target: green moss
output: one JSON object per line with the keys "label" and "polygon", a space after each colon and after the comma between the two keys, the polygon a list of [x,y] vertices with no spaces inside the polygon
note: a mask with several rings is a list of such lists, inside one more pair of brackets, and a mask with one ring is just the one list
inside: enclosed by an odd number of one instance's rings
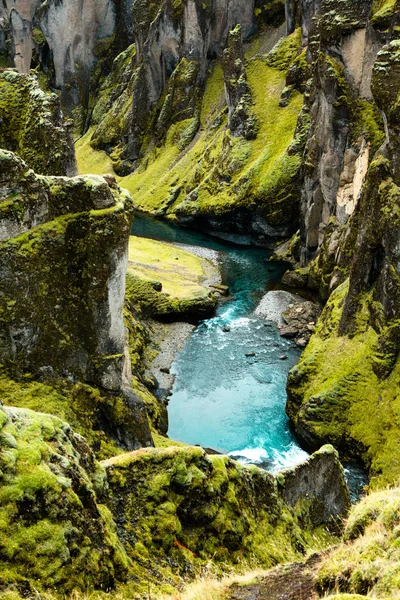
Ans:
{"label": "green moss", "polygon": [[99,150],[94,150],[90,144],[94,129],[92,127],[87,131],[85,135],[78,139],[75,144],[78,172],[80,174],[91,174],[100,175],[111,174],[118,179],[118,176],[114,173],[113,164],[106,152]]}
{"label": "green moss", "polygon": [[0,566],[0,576],[3,587],[12,584],[25,590],[56,588],[70,591],[75,587],[83,588],[93,585],[102,587],[111,585],[117,572],[121,576],[127,566],[125,554],[111,527],[110,517],[106,509],[100,514],[96,504],[96,490],[101,493],[104,486],[104,472],[94,462],[89,449],[83,439],[73,434],[68,425],[54,417],[16,408],[1,409],[2,422],[1,431],[4,440],[8,439],[8,447],[3,449],[0,457],[2,483],[0,497],[0,543],[2,559]]}
{"label": "green moss", "polygon": [[383,121],[382,116],[376,105],[364,100],[358,100],[353,107],[354,111],[353,116],[352,138],[356,141],[362,134],[371,145],[371,155],[373,156],[379,149],[385,140],[384,124]]}
{"label": "green moss", "polygon": [[67,422],[79,433],[85,437],[100,459],[107,458],[123,451],[98,427],[106,408],[110,409],[119,400],[103,396],[99,390],[83,384],[72,384],[62,380],[51,381],[47,383],[36,382],[27,377],[19,381],[8,378],[4,373],[0,378],[0,392],[3,405],[30,409],[38,412],[51,414]]}
{"label": "green moss", "polygon": [[155,448],[167,448],[171,446],[185,447],[187,445],[186,444],[172,440],[161,435],[153,431],[152,435],[154,443]]}
{"label": "green moss", "polygon": [[267,64],[270,66],[280,70],[286,71],[296,58],[299,52],[301,43],[301,28],[297,28],[295,32],[288,36],[281,39],[269,54],[267,58]]}
{"label": "green moss", "polygon": [[399,382],[400,364],[396,364],[389,377],[382,380],[375,373],[376,362],[379,358],[378,335],[369,324],[368,309],[371,298],[365,297],[363,310],[358,316],[357,333],[351,337],[337,335],[348,286],[347,280],[331,295],[315,333],[303,354],[300,363],[290,374],[289,385],[290,391],[288,409],[291,416],[314,435],[318,445],[324,440],[330,440],[345,451],[356,454],[361,453],[375,477],[371,484],[376,485],[400,480],[400,450],[397,432],[397,420],[395,416],[400,410]]}
{"label": "green moss", "polygon": [[0,112],[1,116],[0,133],[0,146],[16,153],[28,163],[36,172],[57,175],[66,175],[74,170],[74,156],[69,134],[64,126],[58,95],[43,92],[34,74],[22,75],[12,71],[6,71],[0,74]]}
{"label": "green moss", "polygon": [[339,597],[357,598],[357,594],[367,594],[376,598],[393,598],[397,596],[400,590],[400,582],[398,574],[399,550],[398,538],[400,529],[399,494],[398,488],[372,494],[353,507],[345,532],[345,538],[346,542],[331,550],[329,554],[323,561],[317,576],[318,587],[321,592],[337,590],[343,592]]}
{"label": "green moss", "polygon": [[399,9],[399,5],[398,0],[374,0],[372,6],[371,17],[371,21],[375,26],[379,27],[386,27],[390,24],[390,20]]}
{"label": "green moss", "polygon": [[218,274],[215,268],[210,262],[171,244],[131,236],[129,241],[128,272],[147,281],[161,283],[163,292],[174,299],[207,298],[211,291],[202,285],[205,281]]}
{"label": "green moss", "polygon": [[144,559],[150,560],[152,571],[148,575],[149,579],[162,581],[167,574],[165,557],[174,560],[174,575],[170,582],[177,582],[176,575],[191,577],[212,555],[213,563],[208,563],[212,572],[219,573],[227,567],[243,570],[251,564],[270,566],[297,556],[296,547],[311,547],[317,543],[323,545],[334,539],[320,532],[301,531],[295,517],[279,499],[273,476],[256,468],[245,468],[224,456],[206,456],[201,448],[170,448],[139,451],[104,462],[110,482],[110,505],[112,512],[118,511],[117,526],[124,538],[128,554],[146,569],[148,564]]}

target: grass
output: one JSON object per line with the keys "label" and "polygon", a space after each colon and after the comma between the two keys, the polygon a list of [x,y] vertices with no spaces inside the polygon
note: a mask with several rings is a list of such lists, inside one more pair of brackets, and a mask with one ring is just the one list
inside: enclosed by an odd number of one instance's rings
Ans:
{"label": "grass", "polygon": [[[102,409],[102,406],[112,404],[109,399],[102,398],[100,391],[85,384],[71,384],[61,379],[46,383],[31,380],[28,376],[19,382],[0,373],[0,395],[3,405],[29,409],[36,412],[50,414],[67,422],[79,433],[85,436],[89,443],[97,448],[97,455],[102,458],[116,454],[122,450],[102,431],[94,426],[97,416],[97,411]],[[117,405],[119,401],[115,399]]]}
{"label": "grass", "polygon": [[163,436],[158,433],[154,432],[152,432],[152,436],[155,448],[165,448],[173,446],[174,447],[184,447],[188,445],[186,444],[181,442],[175,441]]}
{"label": "grass", "polygon": [[87,174],[103,175],[107,174],[111,174],[115,176],[117,180],[120,179],[115,173],[112,164],[113,163],[105,151],[95,150],[90,146],[90,141],[94,130],[94,126],[88,130],[86,134],[77,140],[75,144],[78,172],[80,175]]}
{"label": "grass", "polygon": [[[254,102],[253,110],[261,127],[254,142],[231,137],[227,125],[227,113],[221,64],[216,63],[211,71],[207,80],[200,113],[200,129],[192,143],[182,153],[179,148],[182,134],[187,126],[187,121],[175,123],[168,130],[164,144],[158,148],[150,144],[145,156],[134,173],[119,179],[119,183],[131,193],[137,208],[149,212],[165,215],[173,220],[180,214],[186,215],[215,214],[220,215],[240,207],[260,209],[265,203],[271,222],[278,222],[287,216],[286,198],[291,194],[291,183],[299,167],[300,157],[296,154],[289,156],[287,150],[293,139],[298,117],[303,104],[303,96],[297,92],[293,93],[288,106],[282,108],[279,104],[286,74],[282,67],[295,56],[298,37],[296,32],[286,45],[281,43],[274,56],[278,56],[277,67],[268,66],[266,57],[256,56],[247,62],[246,71]],[[110,172],[111,162],[104,152],[96,152],[89,146],[90,132],[77,143],[79,173],[101,173]]]}
{"label": "grass", "polygon": [[374,488],[388,484],[400,484],[400,442],[398,434],[400,407],[400,361],[398,360],[389,377],[381,380],[374,371],[379,358],[377,347],[378,335],[369,324],[368,297],[364,300],[364,308],[358,316],[358,331],[352,338],[338,335],[337,330],[342,310],[343,300],[346,296],[348,283],[346,282],[332,294],[319,325],[293,374],[303,378],[292,394],[305,399],[299,414],[318,436],[340,446],[348,435],[367,449],[362,458],[370,465],[372,479],[371,484]]}
{"label": "grass", "polygon": [[372,494],[364,499],[353,508],[345,530],[345,542],[332,550],[322,564],[317,577],[320,592],[333,591],[365,595],[377,598],[400,598],[400,547],[399,543],[400,527],[400,489],[392,489]]}
{"label": "grass", "polygon": [[210,262],[171,244],[131,236],[129,242],[129,257],[128,272],[145,280],[160,282],[162,286],[162,291],[174,298],[184,299],[207,296],[210,290],[202,286],[203,282],[216,272],[215,267]]}

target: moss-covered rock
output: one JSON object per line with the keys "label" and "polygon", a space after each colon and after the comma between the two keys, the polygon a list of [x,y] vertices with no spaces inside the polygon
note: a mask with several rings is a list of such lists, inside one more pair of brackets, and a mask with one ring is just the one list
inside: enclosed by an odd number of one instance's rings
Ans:
{"label": "moss-covered rock", "polygon": [[10,70],[0,73],[0,147],[15,152],[38,173],[50,175],[76,175],[76,165],[71,127],[71,123],[64,122],[59,99],[55,94],[43,92],[39,85],[37,77],[33,74],[22,75]]}
{"label": "moss-covered rock", "polygon": [[254,139],[257,134],[258,125],[252,109],[253,100],[250,88],[248,84],[244,64],[244,54],[240,26],[238,26],[229,33],[227,47],[224,52],[222,64],[224,76],[225,89],[228,108],[228,123],[231,135],[235,137],[242,136],[248,140]]}
{"label": "moss-covered rock", "polygon": [[[107,389],[121,390],[124,362],[125,334],[122,319],[125,271],[130,220],[130,199],[116,188],[109,187],[105,180],[61,179],[49,179],[37,177],[13,155],[2,151],[1,160],[5,172],[14,176],[13,181],[8,181],[9,196],[2,203],[2,224],[5,229],[5,240],[0,248],[1,274],[1,362],[15,372],[29,371],[38,374],[41,368],[51,367],[64,375],[71,375],[97,383]],[[28,193],[33,187],[35,196]]]}
{"label": "moss-covered rock", "polygon": [[332,550],[322,562],[317,575],[317,585],[321,594],[331,591],[339,591],[343,593],[332,598],[356,598],[372,594],[377,598],[394,598],[398,595],[400,588],[398,568],[399,558],[399,547],[398,540],[400,520],[399,507],[399,488],[372,494],[363,499],[360,503],[353,508],[345,530],[345,543]]}
{"label": "moss-covered rock", "polygon": [[[104,451],[109,455],[106,435],[123,447],[130,449],[152,444],[144,400],[130,388],[131,372],[123,314],[129,233],[132,215],[131,200],[127,193],[120,190],[113,179],[48,177],[35,175],[24,162],[11,152],[0,151],[0,171],[6,195],[0,201],[0,229],[2,242],[0,246],[0,362],[4,371],[15,380],[15,395],[20,406],[31,406],[29,396],[22,393],[24,377],[51,381],[63,378],[69,381],[60,395],[60,400],[72,399],[67,415],[95,444],[100,454]],[[59,393],[61,382],[50,387],[49,399],[43,389],[33,408],[48,411],[64,417],[62,405],[57,409],[53,397]],[[88,383],[87,393],[71,388],[71,381]],[[102,430],[98,435],[90,432],[90,428]]]}
{"label": "moss-covered rock", "polygon": [[[223,73],[220,64],[216,64],[208,76],[200,112],[200,129],[191,144],[182,150],[197,128],[196,110],[193,117],[172,123],[160,147],[149,146],[143,158],[138,162],[134,173],[123,178],[122,183],[131,193],[138,208],[193,226],[250,234],[264,242],[294,232],[297,224],[299,192],[296,180],[308,127],[307,113],[303,113],[297,127],[297,121],[303,102],[302,96],[294,89],[285,106],[280,106],[281,94],[285,86],[286,71],[282,68],[283,53],[287,64],[296,55],[299,36],[297,31],[288,44],[274,54],[280,57],[277,67],[268,66],[268,59],[258,55],[245,64],[250,111],[259,127],[259,134],[254,141],[232,136],[228,129]],[[93,165],[92,154],[86,167],[84,152],[80,153],[80,169],[85,173]],[[175,75],[173,73],[167,97],[175,98]],[[113,132],[111,124],[104,131]],[[92,140],[97,144],[97,132]],[[253,44],[263,43],[263,38]],[[242,127],[241,117],[237,125]]]}
{"label": "moss-covered rock", "polygon": [[[151,577],[162,578],[169,561],[174,565],[175,574],[184,577],[193,575],[201,565],[212,557],[217,571],[225,565],[255,564],[272,565],[297,555],[313,545],[312,536],[316,534],[321,543],[325,535],[319,527],[330,523],[336,517],[340,520],[348,509],[349,501],[341,467],[332,448],[326,448],[316,455],[302,468],[284,473],[275,479],[272,475],[255,467],[243,467],[225,456],[207,456],[201,448],[173,448],[145,450],[104,461],[110,486],[109,506],[116,519],[118,533],[124,544],[128,554],[143,570],[150,562],[153,566]],[[325,503],[326,487],[322,482],[326,468],[336,474],[333,485],[338,501]],[[306,492],[300,483],[302,477],[311,483]],[[326,506],[326,515],[316,506]]]}
{"label": "moss-covered rock", "polygon": [[85,440],[73,432],[67,424],[56,418],[25,409],[0,407],[1,476],[0,499],[0,592],[3,597],[7,588],[18,590],[25,596],[48,589],[69,591],[94,587],[106,590],[114,587],[116,580],[125,578],[129,560],[117,537],[111,514],[101,502],[107,484],[104,469],[96,462]]}

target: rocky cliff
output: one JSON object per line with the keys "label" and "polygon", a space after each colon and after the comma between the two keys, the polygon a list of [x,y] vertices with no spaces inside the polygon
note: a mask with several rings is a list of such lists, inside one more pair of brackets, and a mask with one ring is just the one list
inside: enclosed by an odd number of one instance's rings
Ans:
{"label": "rocky cliff", "polygon": [[[120,189],[113,178],[62,176],[75,168],[74,152],[69,131],[64,125],[58,99],[52,94],[43,94],[33,76],[7,71],[0,76],[3,106],[1,117],[1,143],[27,159],[41,171],[55,175],[38,175],[16,154],[4,149],[0,151],[1,200],[0,204],[0,359],[2,372],[13,378],[28,381],[65,381],[63,393],[74,395],[70,388],[79,381],[98,389],[85,398],[91,405],[86,416],[94,428],[104,430],[119,444],[130,449],[152,443],[143,401],[131,391],[131,372],[128,348],[128,336],[123,317],[129,232],[132,216],[132,203],[128,194]],[[51,412],[54,408],[44,392],[37,408]],[[77,405],[72,401],[79,416],[75,416],[83,430],[90,429]]]}
{"label": "rocky cliff", "polygon": [[[148,586],[172,592],[179,582],[191,579],[213,559],[215,572],[238,562],[270,565],[300,556],[318,540],[323,544],[332,539],[323,526],[336,527],[349,509],[349,500],[341,466],[332,448],[324,448],[311,459],[304,469],[316,483],[287,504],[285,498],[285,478],[293,478],[292,474],[275,477],[256,468],[244,468],[226,457],[208,457],[201,448],[179,448],[141,450],[99,464],[85,441],[60,419],[24,409],[0,408],[2,481],[0,499],[1,524],[0,529],[0,593],[5,597],[32,597],[52,591],[58,596],[73,590],[95,589],[110,592],[117,587],[124,597],[138,597],[148,592]],[[327,504],[322,476],[327,470],[337,474]],[[294,477],[301,479],[302,471],[298,468]],[[319,508],[325,503],[325,513]]]}
{"label": "rocky cliff", "polygon": [[398,453],[395,414],[398,401],[398,375],[400,292],[398,241],[400,237],[399,212],[398,100],[400,81],[398,66],[398,33],[399,6],[394,3],[368,4],[339,3],[333,8],[329,2],[323,2],[314,16],[309,34],[309,51],[314,58],[313,90],[310,99],[311,125],[304,158],[301,213],[301,247],[299,257],[304,268],[298,271],[306,283],[328,302],[315,333],[299,364],[291,374],[288,385],[288,411],[304,444],[309,448],[328,438],[349,455],[362,455],[373,474],[386,481],[398,480],[398,472],[392,457]]}
{"label": "rocky cliff", "polygon": [[[334,541],[350,503],[336,452],[329,447],[317,452],[306,464],[276,476],[194,448],[143,449],[121,454],[153,443],[150,428],[165,419],[147,388],[142,364],[131,377],[130,357],[140,365],[147,339],[143,318],[148,309],[174,314],[177,304],[158,296],[152,284],[129,287],[125,307],[129,337],[123,319],[128,239],[133,206],[184,225],[230,234],[244,234],[262,246],[285,240],[275,253],[294,265],[284,281],[317,297],[325,307],[303,355],[289,376],[287,411],[300,442],[311,451],[331,441],[344,457],[362,459],[372,476],[371,487],[399,484],[400,215],[400,6],[398,0],[214,0],[83,2],[13,0],[0,7],[0,47],[2,64],[17,67],[0,73],[0,387],[2,394],[0,445],[0,591],[7,598],[31,597],[54,588],[56,596],[77,589],[118,590],[127,597],[149,594],[149,585],[168,592],[207,568],[218,575],[229,569],[269,566],[301,557]],[[338,590],[387,597],[397,591],[398,490],[370,494],[350,515],[345,540],[324,557],[313,580],[315,597]],[[60,105],[74,120],[80,170],[94,164],[98,172],[115,170],[110,176],[76,176],[71,124],[64,123]],[[87,443],[64,420],[85,436],[102,463],[97,463]],[[215,306],[208,297],[205,310]]]}

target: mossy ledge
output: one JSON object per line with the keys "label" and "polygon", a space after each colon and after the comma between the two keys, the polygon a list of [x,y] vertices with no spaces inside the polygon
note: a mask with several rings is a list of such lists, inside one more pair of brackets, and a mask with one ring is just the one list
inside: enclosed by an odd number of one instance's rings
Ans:
{"label": "mossy ledge", "polygon": [[[2,594],[19,592],[29,598],[32,594],[50,592],[59,597],[73,589],[109,592],[115,590],[135,598],[148,591],[149,581],[153,589],[172,592],[175,586],[194,578],[212,560],[212,572],[221,573],[228,567],[238,571],[254,564],[268,566],[300,557],[309,549],[330,543],[349,507],[349,500],[342,469],[335,451],[330,447],[323,448],[306,462],[304,477],[312,477],[313,487],[287,499],[294,478],[302,479],[302,467],[275,477],[255,467],[246,468],[223,456],[208,457],[201,448],[144,449],[97,463],[86,441],[58,418],[24,409],[0,406],[1,475],[2,481],[0,497],[0,590]],[[335,473],[335,484],[327,505],[324,479],[327,472]]]}
{"label": "mossy ledge", "polygon": [[73,142],[72,121],[64,120],[58,96],[54,93],[44,92],[41,88],[37,77],[35,73],[23,75],[10,70],[0,73],[0,148],[5,148],[15,152],[33,168],[37,173],[51,175],[75,175],[77,171]]}

